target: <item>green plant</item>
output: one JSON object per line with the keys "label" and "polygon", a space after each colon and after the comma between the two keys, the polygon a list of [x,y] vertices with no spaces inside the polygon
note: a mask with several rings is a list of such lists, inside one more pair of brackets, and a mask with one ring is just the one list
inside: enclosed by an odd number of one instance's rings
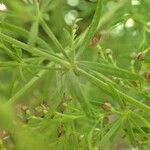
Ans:
{"label": "green plant", "polygon": [[[133,148],[142,149],[149,149],[150,145],[150,109],[149,105],[150,95],[150,69],[150,56],[149,34],[150,30],[148,9],[150,5],[149,0],[137,1],[135,6],[135,1],[127,0],[114,0],[110,1],[104,0],[97,0],[97,2],[92,2],[80,1],[82,7],[77,7],[81,11],[77,19],[73,19],[72,23],[68,27],[65,23],[63,17],[67,5],[65,0],[35,0],[31,1],[5,0],[4,2],[9,10],[0,12],[1,17],[0,28],[0,59],[0,76],[1,80],[0,89],[1,102],[0,109],[0,126],[1,150],[5,147],[9,149],[46,149],[62,149],[66,150],[75,149],[87,149],[91,150],[102,149],[117,149],[117,146],[121,143],[129,149]],[[87,16],[93,16],[92,19],[88,19],[87,22],[78,18]]]}

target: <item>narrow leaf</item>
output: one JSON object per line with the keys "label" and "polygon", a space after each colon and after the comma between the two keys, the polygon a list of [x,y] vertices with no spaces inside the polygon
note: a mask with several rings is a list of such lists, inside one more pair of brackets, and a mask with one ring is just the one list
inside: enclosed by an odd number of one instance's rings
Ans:
{"label": "narrow leaf", "polygon": [[[0,28],[7,30],[10,32],[13,32],[18,34],[25,38],[28,38],[30,34],[29,31],[26,30],[22,28],[15,25],[10,24],[5,22],[1,23],[0,24]],[[53,49],[51,49],[49,45],[42,39],[39,37],[35,37],[35,38],[37,42],[40,46],[49,50],[49,51],[53,51]]]}
{"label": "narrow leaf", "polygon": [[130,72],[121,68],[113,66],[113,65],[106,64],[94,62],[82,61],[79,65],[84,68],[88,68],[92,70],[94,70],[101,73],[106,74],[104,75],[119,77],[125,79],[134,80],[138,80],[142,78],[138,75]]}
{"label": "narrow leaf", "polygon": [[29,36],[28,41],[29,44],[31,45],[35,45],[36,43],[36,38],[38,35],[38,31],[39,25],[38,21],[34,21],[31,27]]}
{"label": "narrow leaf", "polygon": [[116,133],[119,128],[120,130],[121,124],[122,126],[123,120],[125,118],[121,118],[117,120],[110,129],[105,135],[102,139],[101,142],[103,144],[105,144],[114,134],[118,134]]}
{"label": "narrow leaf", "polygon": [[98,0],[97,5],[97,7],[93,18],[88,30],[87,31],[84,38],[83,43],[82,41],[81,46],[78,51],[76,58],[78,58],[81,54],[82,56],[82,54],[87,47],[90,41],[93,37],[96,31],[100,20],[102,5],[102,0]]}
{"label": "narrow leaf", "polygon": [[[79,68],[77,68],[78,72],[88,79],[89,79],[90,82],[94,84],[99,88],[108,93],[112,95],[114,93],[111,93],[110,89],[108,85],[108,84],[105,83],[94,76],[83,70]],[[116,88],[116,92],[118,92],[118,93],[122,99],[124,99],[128,102],[132,104],[132,105],[137,107],[145,111],[148,111],[150,114],[150,107],[146,105],[143,103],[142,103],[135,99],[127,95],[121,91],[117,89]]]}
{"label": "narrow leaf", "polygon": [[80,103],[81,107],[87,116],[88,117],[90,117],[91,118],[93,114],[92,113],[90,106],[90,104],[86,97],[85,96],[82,91],[82,89],[79,82],[77,77],[73,71],[71,69],[70,72],[69,72],[67,77],[68,83],[68,89],[71,95],[74,99],[75,100],[76,100]]}
{"label": "narrow leaf", "polygon": [[50,58],[49,59],[59,63],[61,63],[66,66],[67,65],[68,67],[68,63],[66,61],[59,58],[54,54],[51,53],[51,54],[42,49],[39,50],[39,48],[33,47],[29,45],[17,40],[2,33],[0,33],[0,37],[3,38],[1,39],[15,45],[31,53],[37,55],[35,56],[40,56],[40,57],[42,56],[46,58]]}

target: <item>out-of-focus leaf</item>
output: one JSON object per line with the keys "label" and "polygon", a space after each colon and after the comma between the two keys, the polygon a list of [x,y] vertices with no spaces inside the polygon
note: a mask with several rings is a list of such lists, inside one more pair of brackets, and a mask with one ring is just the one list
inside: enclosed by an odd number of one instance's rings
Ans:
{"label": "out-of-focus leaf", "polygon": [[38,31],[39,25],[38,21],[34,21],[31,27],[29,36],[28,41],[29,44],[32,45],[36,44],[36,38],[38,35]]}

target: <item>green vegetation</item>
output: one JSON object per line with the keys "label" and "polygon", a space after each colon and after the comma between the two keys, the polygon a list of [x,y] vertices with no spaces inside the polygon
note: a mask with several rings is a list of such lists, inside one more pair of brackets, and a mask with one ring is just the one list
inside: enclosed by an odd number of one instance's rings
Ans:
{"label": "green vegetation", "polygon": [[0,150],[59,150],[150,150],[150,11],[150,0],[2,0],[0,7]]}

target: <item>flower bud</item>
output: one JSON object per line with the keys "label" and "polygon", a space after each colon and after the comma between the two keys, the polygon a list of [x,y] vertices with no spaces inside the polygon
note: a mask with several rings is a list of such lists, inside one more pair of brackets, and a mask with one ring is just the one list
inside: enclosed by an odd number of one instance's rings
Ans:
{"label": "flower bud", "polygon": [[106,49],[105,51],[106,55],[112,55],[113,53],[111,49]]}
{"label": "flower bud", "polygon": [[145,72],[144,75],[145,79],[149,81],[150,81],[150,72]]}
{"label": "flower bud", "polygon": [[137,53],[133,52],[130,56],[132,60],[133,58],[135,60],[137,56]]}
{"label": "flower bud", "polygon": [[21,108],[22,111],[25,112],[27,111],[28,107],[25,105],[24,104]]}
{"label": "flower bud", "polygon": [[102,104],[102,107],[104,111],[111,111],[109,110],[113,107],[112,106],[110,103],[106,102]]}
{"label": "flower bud", "polygon": [[136,59],[139,61],[143,61],[145,57],[145,54],[143,52],[139,52],[137,55]]}
{"label": "flower bud", "polygon": [[143,52],[139,52],[139,53],[134,52],[130,55],[131,59],[139,61],[143,61],[145,57],[145,54]]}

